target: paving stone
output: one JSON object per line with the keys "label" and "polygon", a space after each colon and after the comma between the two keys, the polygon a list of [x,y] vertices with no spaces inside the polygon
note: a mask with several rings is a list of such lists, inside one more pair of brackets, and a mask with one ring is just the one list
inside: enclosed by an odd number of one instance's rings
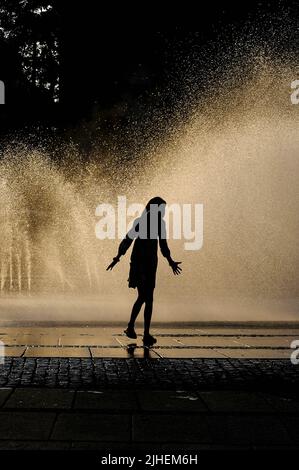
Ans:
{"label": "paving stone", "polygon": [[0,388],[0,407],[3,406],[3,405],[9,396],[11,394],[12,390],[11,388]]}
{"label": "paving stone", "polygon": [[13,346],[26,344],[26,343],[18,341],[18,339],[9,335],[4,335],[0,337],[0,341],[6,346]]}
{"label": "paving stone", "polygon": [[278,417],[264,415],[262,416],[245,416],[215,415],[213,416],[207,416],[213,443],[220,445],[238,446],[242,445],[255,446],[263,446],[272,445],[277,446],[288,445],[291,443],[290,438],[285,427]]}
{"label": "paving stone", "polygon": [[152,334],[155,336],[165,335],[167,336],[169,335],[173,336],[178,337],[186,335],[191,335],[198,334],[198,333],[195,329],[189,328],[167,328],[159,327],[161,328],[156,327],[158,328],[152,328]]}
{"label": "paving stone", "polygon": [[273,328],[266,327],[262,327],[258,328],[254,327],[234,327],[226,326],[221,328],[217,327],[213,327],[209,328],[207,327],[197,328],[193,329],[200,334],[206,334],[218,336],[235,335],[233,336],[244,335],[254,335],[258,336],[263,335],[275,336],[280,335],[290,335],[299,337],[299,328],[285,328],[271,327]]}
{"label": "paving stone", "polygon": [[285,416],[281,419],[288,433],[290,441],[296,445],[298,451],[299,441],[299,417],[297,416]]}
{"label": "paving stone", "polygon": [[6,439],[11,440],[47,440],[50,434],[51,428],[54,422],[55,417],[55,413],[28,412],[12,411],[6,411],[0,410],[0,440]]}
{"label": "paving stone", "polygon": [[87,451],[105,451],[105,455],[114,451],[120,452],[118,451],[124,451],[124,455],[131,450],[132,453],[140,451],[140,452],[144,453],[145,449],[147,453],[151,452],[155,454],[159,451],[163,451],[164,454],[170,454],[176,452],[179,456],[184,451],[215,450],[215,446],[208,444],[184,443],[170,442],[172,443],[146,442],[146,448],[144,442],[103,442],[81,441],[71,442],[71,449]]}
{"label": "paving stone", "polygon": [[59,345],[59,337],[56,335],[50,335],[40,334],[40,332],[35,332],[37,333],[19,334],[15,336],[7,335],[0,339],[7,345],[17,345],[19,346],[24,345],[28,346],[33,345],[42,345],[55,346]]}
{"label": "paving stone", "polygon": [[292,396],[292,392],[288,393],[288,391],[280,394],[270,393],[261,393],[264,398],[276,411],[290,413],[299,413],[299,396]]}
{"label": "paving stone", "polygon": [[3,351],[1,351],[2,358],[3,357],[21,357],[23,354],[26,348],[24,347],[5,347]]}
{"label": "paving stone", "polygon": [[133,441],[139,442],[138,441],[159,443],[166,442],[183,442],[202,444],[211,442],[211,437],[209,427],[205,417],[204,417],[199,414],[186,414],[182,415],[168,414],[163,415],[159,414],[153,414],[149,415],[146,414],[142,415],[133,415]]}
{"label": "paving stone", "polygon": [[180,338],[172,337],[157,336],[156,338],[157,340],[157,346],[163,346],[176,347],[180,345],[180,344],[177,340]]}
{"label": "paving stone", "polygon": [[275,358],[279,359],[290,358],[292,350],[290,349],[283,350],[275,349],[257,349],[252,348],[248,349],[225,349],[219,350],[225,357],[232,358],[247,358],[254,359],[252,358],[263,359],[275,359]]}
{"label": "paving stone", "polygon": [[161,357],[166,358],[219,358],[224,357],[224,354],[220,351],[213,349],[187,348],[182,348],[170,349],[155,347],[154,349]]}
{"label": "paving stone", "polygon": [[199,395],[210,411],[215,412],[234,412],[238,413],[242,412],[249,413],[274,412],[273,407],[261,396],[258,393],[241,391],[235,391],[232,390],[228,391],[215,391],[199,392]]}
{"label": "paving stone", "polygon": [[76,396],[74,408],[79,409],[87,409],[104,410],[109,411],[113,410],[117,411],[122,410],[135,410],[138,408],[138,404],[137,399],[134,393],[130,392],[113,390],[105,390],[101,391],[77,391]]}
{"label": "paving stone", "polygon": [[45,347],[44,348],[38,347],[29,347],[25,353],[25,357],[67,357],[65,358],[72,357],[90,357],[90,354],[88,348],[80,347],[58,347],[54,348],[54,347],[49,348]]}
{"label": "paving stone", "polygon": [[194,412],[207,411],[207,407],[196,393],[181,391],[180,392],[174,391],[144,391],[140,392],[137,392],[138,399],[142,410],[166,412],[171,410],[178,411]]}
{"label": "paving stone", "polygon": [[71,407],[75,392],[71,390],[52,389],[22,388],[17,388],[13,393],[5,404],[5,408],[41,408],[52,409],[71,408]]}
{"label": "paving stone", "polygon": [[137,347],[128,346],[127,349],[128,357],[133,358],[155,359],[159,359],[161,357],[158,353],[158,351],[153,349],[154,348],[145,348],[141,346]]}
{"label": "paving stone", "polygon": [[37,451],[46,450],[50,451],[65,450],[69,450],[71,446],[71,442],[65,442],[57,441],[59,442],[51,441],[41,441],[37,440],[33,441],[27,441],[23,440],[17,441],[16,440],[2,441],[0,439],[0,449],[1,451],[5,450],[9,451],[20,450],[39,450]]}
{"label": "paving stone", "polygon": [[105,358],[105,357],[110,358],[108,357],[123,358],[128,358],[129,354],[125,348],[120,347],[116,347],[114,348],[90,348],[91,353],[93,358],[94,357],[96,358],[100,357]]}
{"label": "paving stone", "polygon": [[201,346],[214,348],[217,347],[235,347],[240,345],[236,340],[237,337],[217,336],[219,337],[212,336],[204,337],[196,336],[198,337],[181,337],[180,340],[183,345],[200,347]]}
{"label": "paving stone", "polygon": [[121,415],[94,413],[81,413],[77,412],[76,414],[67,414],[63,413],[58,416],[51,438],[55,440],[85,441],[87,434],[90,441],[130,441],[130,435],[131,417],[128,415]]}
{"label": "paving stone", "polygon": [[80,345],[93,346],[107,346],[114,347],[119,346],[119,344],[114,336],[111,335],[107,337],[103,336],[90,335],[86,336],[78,335],[76,336],[62,336],[59,341],[59,345],[64,346]]}
{"label": "paving stone", "polygon": [[111,451],[116,451],[118,452],[122,450],[126,453],[130,448],[130,443],[128,442],[107,442],[89,441],[85,440],[87,441],[76,441],[71,443],[71,449],[77,450],[88,451],[105,451],[105,455],[106,455]]}
{"label": "paving stone", "polygon": [[282,347],[288,347],[290,350],[290,345],[295,338],[292,336],[285,337],[283,336],[272,336],[270,337],[236,337],[235,342],[243,346],[258,347],[269,347],[273,348]]}

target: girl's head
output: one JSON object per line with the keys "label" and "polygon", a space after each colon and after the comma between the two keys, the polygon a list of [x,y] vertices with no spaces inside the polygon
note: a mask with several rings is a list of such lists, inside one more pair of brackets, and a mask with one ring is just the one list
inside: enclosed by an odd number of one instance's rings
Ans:
{"label": "girl's head", "polygon": [[139,220],[139,232],[140,238],[144,239],[149,238],[156,238],[161,232],[161,222],[165,214],[166,201],[159,197],[153,197],[147,204]]}
{"label": "girl's head", "polygon": [[163,216],[165,212],[166,201],[164,200],[160,197],[156,196],[149,201],[146,206],[146,212],[149,212],[151,208],[151,206],[159,207],[159,210]]}

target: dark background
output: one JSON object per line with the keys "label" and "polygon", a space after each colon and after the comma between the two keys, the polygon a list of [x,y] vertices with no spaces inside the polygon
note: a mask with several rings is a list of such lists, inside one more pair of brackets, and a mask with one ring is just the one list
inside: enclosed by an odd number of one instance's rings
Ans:
{"label": "dark background", "polygon": [[[132,122],[146,138],[147,119],[158,119],[160,128],[167,125],[168,120],[178,112],[182,113],[192,80],[191,93],[199,93],[213,72],[221,73],[220,63],[224,69],[229,66],[229,57],[235,47],[236,38],[242,36],[244,43],[254,40],[271,43],[277,47],[289,47],[296,32],[294,25],[298,16],[297,2],[276,1],[242,4],[206,2],[189,13],[193,17],[196,31],[187,31],[181,26],[176,25],[166,32],[148,30],[146,20],[151,12],[146,4],[138,19],[127,11],[120,22],[116,20],[124,14],[118,10],[117,4],[112,4],[112,10],[108,13],[94,1],[74,2],[70,3],[56,0],[25,1],[3,0],[0,7],[0,79],[6,83],[6,104],[0,107],[0,137],[14,136],[54,134],[76,137],[80,128],[80,140],[86,143],[97,135],[113,135],[116,130],[121,130],[130,139],[128,129],[132,129]],[[43,45],[42,51],[38,51],[38,43]]]}

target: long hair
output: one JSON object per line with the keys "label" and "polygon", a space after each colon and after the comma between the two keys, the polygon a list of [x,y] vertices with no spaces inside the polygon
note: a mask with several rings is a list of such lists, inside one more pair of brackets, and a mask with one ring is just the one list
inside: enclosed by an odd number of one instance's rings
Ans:
{"label": "long hair", "polygon": [[158,206],[158,207],[163,204],[167,205],[166,204],[166,201],[161,198],[162,197],[157,196],[149,200],[149,202],[147,203],[145,208],[147,213],[150,209],[151,204],[152,205],[154,206]]}
{"label": "long hair", "polygon": [[141,238],[155,238],[159,236],[163,238],[166,238],[165,228],[163,223],[163,219],[160,208],[161,205],[166,205],[166,201],[160,197],[157,196],[149,200],[139,220],[138,227]]}

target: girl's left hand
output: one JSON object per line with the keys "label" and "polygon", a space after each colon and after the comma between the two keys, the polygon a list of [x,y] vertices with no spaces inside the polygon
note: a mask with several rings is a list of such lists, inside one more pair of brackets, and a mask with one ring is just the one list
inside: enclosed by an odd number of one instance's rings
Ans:
{"label": "girl's left hand", "polygon": [[106,269],[106,271],[111,270],[112,270],[115,265],[119,262],[119,258],[118,257],[114,257],[112,262]]}

